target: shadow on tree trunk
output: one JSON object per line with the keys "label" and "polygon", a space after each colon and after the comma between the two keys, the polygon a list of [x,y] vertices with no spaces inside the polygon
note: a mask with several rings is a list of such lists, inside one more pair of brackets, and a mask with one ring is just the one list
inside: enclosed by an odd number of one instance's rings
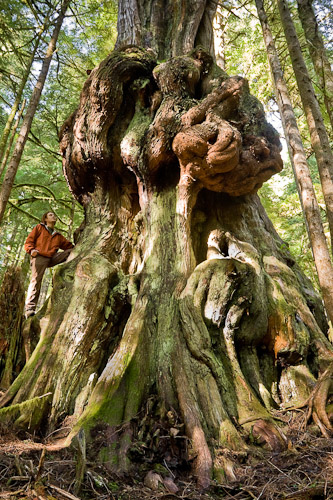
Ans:
{"label": "shadow on tree trunk", "polygon": [[[210,56],[200,49],[158,65],[150,52],[132,46],[115,51],[92,72],[82,91],[79,108],[63,126],[61,140],[65,174],[73,194],[85,206],[85,223],[70,259],[55,272],[53,292],[43,314],[36,315],[40,325],[40,340],[26,365],[1,400],[0,419],[18,427],[66,437],[64,446],[83,433],[88,444],[94,439],[97,460],[118,471],[128,471],[141,439],[147,444],[154,436],[156,452],[189,459],[200,486],[209,486],[213,470],[230,469],[229,453],[246,454],[257,444],[279,452],[287,442],[274,416],[274,410],[306,405],[318,378],[325,385],[332,360],[332,348],[324,334],[327,327],[320,300],[268,220],[256,192],[263,182],[282,168],[279,139],[274,129],[266,122],[261,104],[249,94],[247,81],[240,77],[229,77],[215,66]],[[329,386],[321,403],[312,398],[318,421],[329,429],[329,421],[324,419]]]}

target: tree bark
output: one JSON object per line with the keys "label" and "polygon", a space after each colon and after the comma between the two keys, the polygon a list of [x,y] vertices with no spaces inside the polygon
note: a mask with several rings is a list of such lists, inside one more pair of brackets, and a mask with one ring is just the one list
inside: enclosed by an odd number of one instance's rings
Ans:
{"label": "tree bark", "polygon": [[283,77],[283,73],[272,35],[269,26],[267,17],[262,0],[256,0],[256,5],[260,22],[262,27],[264,40],[266,48],[276,95],[285,134],[291,155],[295,178],[298,188],[304,216],[306,220],[306,225],[316,267],[323,298],[328,316],[333,325],[333,270],[328,247],[320,214],[320,211],[313,186],[305,152],[303,146],[301,137],[286,84]]}
{"label": "tree bark", "polygon": [[10,266],[4,275],[0,290],[0,309],[2,320],[0,328],[0,386],[2,390],[8,388],[15,377],[24,366],[25,360],[21,333],[24,304],[24,275],[21,268]]}
{"label": "tree bark", "polygon": [[214,57],[214,47],[212,23],[215,14],[217,3],[213,0],[124,0],[119,3],[116,48],[130,44],[141,46],[154,51],[158,59],[162,60],[189,52],[195,46],[203,46]]}
{"label": "tree bark", "polygon": [[333,156],[323,119],[303,57],[301,49],[286,0],[277,0],[277,2],[284,31],[298,87],[303,105],[310,134],[310,138],[317,162],[326,208],[327,217],[330,229],[331,243],[333,242]]}
{"label": "tree bark", "polygon": [[215,53],[216,61],[217,65],[222,69],[225,70],[225,32],[224,34],[226,21],[223,15],[222,7],[219,5],[217,8],[213,26],[214,28]]}
{"label": "tree bark", "polygon": [[319,86],[324,98],[325,107],[333,130],[333,73],[331,67],[324,45],[322,37],[313,8],[311,0],[297,0],[298,8],[298,13],[301,21],[310,55],[319,81]]}
{"label": "tree bark", "polygon": [[[26,365],[1,400],[0,422],[11,422],[15,427],[53,432],[63,424],[62,433],[70,427],[66,445],[83,429],[87,440],[94,439],[91,459],[104,462],[110,469],[127,472],[136,449],[144,442],[146,459],[167,454],[177,461],[186,455],[201,487],[209,486],[213,468],[218,472],[228,460],[226,449],[245,454],[251,452],[250,436],[271,450],[281,450],[287,444],[270,411],[274,408],[306,404],[313,386],[333,360],[332,348],[323,332],[327,328],[321,302],[272,227],[255,191],[282,166],[278,133],[266,121],[261,104],[250,94],[247,81],[240,77],[229,78],[214,63],[211,56],[201,48],[158,64],[151,50],[128,46],[114,51],[92,71],[82,90],[78,109],[65,121],[60,134],[64,173],[73,195],[84,206],[85,219],[69,261],[55,270],[52,295],[32,322],[40,326],[40,340]],[[324,427],[327,396],[313,404]],[[175,428],[183,429],[179,439],[174,439]]]}
{"label": "tree bark", "polygon": [[58,37],[66,11],[71,0],[64,0],[61,6],[61,10],[57,20],[55,26],[51,39],[49,43],[36,86],[35,87],[25,116],[23,121],[13,154],[3,181],[0,193],[0,224],[3,218],[6,207],[14,181],[24,149],[31,127],[32,123],[41,95],[47,76],[52,57],[55,50]]}
{"label": "tree bark", "polygon": [[20,104],[24,88],[29,77],[31,69],[34,59],[40,40],[42,32],[40,32],[34,44],[32,53],[30,57],[17,92],[15,100],[8,118],[0,140],[0,163],[2,163],[3,158],[7,142],[12,126],[15,116]]}
{"label": "tree bark", "polygon": [[24,111],[26,103],[26,102],[25,98],[23,101],[15,123],[12,129],[7,147],[1,163],[0,170],[0,177],[1,177],[5,169],[8,160],[15,136],[18,127]]}

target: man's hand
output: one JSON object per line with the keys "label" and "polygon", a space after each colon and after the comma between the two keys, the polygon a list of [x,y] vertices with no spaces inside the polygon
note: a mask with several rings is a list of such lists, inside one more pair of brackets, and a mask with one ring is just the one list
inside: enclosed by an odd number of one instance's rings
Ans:
{"label": "man's hand", "polygon": [[38,255],[38,251],[35,249],[34,248],[31,252],[31,255],[32,257],[36,257]]}

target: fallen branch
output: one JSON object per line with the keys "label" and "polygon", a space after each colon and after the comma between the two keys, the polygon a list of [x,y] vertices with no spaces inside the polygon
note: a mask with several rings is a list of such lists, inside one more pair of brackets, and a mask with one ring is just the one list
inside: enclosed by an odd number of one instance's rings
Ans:
{"label": "fallen branch", "polygon": [[25,488],[23,488],[18,490],[17,490],[13,492],[4,492],[0,493],[0,498],[8,498],[8,497],[17,495],[25,491]]}
{"label": "fallen branch", "polygon": [[71,500],[80,500],[79,498],[64,490],[56,486],[49,484],[48,487],[56,491],[61,494],[67,498]]}

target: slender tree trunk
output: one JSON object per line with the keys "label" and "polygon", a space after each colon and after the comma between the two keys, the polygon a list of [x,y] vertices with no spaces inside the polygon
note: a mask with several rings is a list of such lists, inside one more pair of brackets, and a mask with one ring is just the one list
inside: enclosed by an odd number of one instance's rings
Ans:
{"label": "slender tree trunk", "polygon": [[21,258],[22,251],[24,247],[24,245],[25,239],[23,239],[19,245],[16,251],[16,255],[14,263],[14,267],[18,266],[19,262]]}
{"label": "slender tree trunk", "polygon": [[297,0],[298,8],[298,13],[301,21],[310,55],[319,81],[319,85],[323,95],[325,106],[333,129],[333,74],[330,63],[324,45],[322,37],[312,5],[312,0]]}
{"label": "slender tree trunk", "polygon": [[5,169],[11,149],[19,123],[21,119],[26,104],[26,100],[24,98],[21,108],[19,112],[15,123],[11,132],[8,144],[0,166],[0,177],[1,177]]}
{"label": "slender tree trunk", "polygon": [[312,147],[314,151],[317,162],[324,197],[332,244],[333,240],[333,156],[324,122],[304,60],[299,42],[286,0],[277,0],[280,15],[297,83],[304,109],[308,125]]}
{"label": "slender tree trunk", "polygon": [[225,70],[225,41],[224,37],[225,19],[223,16],[222,7],[218,5],[216,12],[214,20],[214,35],[215,55],[217,64],[221,69]]}
{"label": "slender tree trunk", "polygon": [[17,226],[15,226],[14,230],[10,230],[11,234],[9,239],[8,244],[6,247],[7,251],[5,254],[5,259],[4,257],[3,266],[5,270],[9,264],[10,266],[11,262],[11,252],[15,244],[15,241],[17,237],[17,231],[16,233]]}
{"label": "slender tree trunk", "polygon": [[286,84],[283,77],[283,73],[272,35],[270,30],[266,13],[264,7],[263,0],[256,0],[256,5],[262,29],[276,95],[285,134],[291,155],[295,178],[297,184],[309,238],[314,258],[324,302],[328,316],[333,325],[333,268],[321,218],[320,211],[313,186],[309,169],[304,151],[301,137]]}
{"label": "slender tree trunk", "polygon": [[18,168],[31,127],[32,123],[41,95],[47,76],[53,54],[55,50],[58,37],[70,0],[64,0],[61,6],[61,11],[56,22],[54,30],[45,55],[37,83],[34,89],[26,114],[24,118],[12,157],[5,176],[3,182],[0,194],[0,224],[2,220]]}
{"label": "slender tree trunk", "polygon": [[24,73],[18,89],[14,104],[9,115],[4,129],[0,141],[0,163],[2,162],[7,142],[15,116],[19,106],[25,86],[30,74],[31,69],[35,56],[40,41],[42,30],[36,39],[34,45],[33,50],[28,62],[26,69]]}

